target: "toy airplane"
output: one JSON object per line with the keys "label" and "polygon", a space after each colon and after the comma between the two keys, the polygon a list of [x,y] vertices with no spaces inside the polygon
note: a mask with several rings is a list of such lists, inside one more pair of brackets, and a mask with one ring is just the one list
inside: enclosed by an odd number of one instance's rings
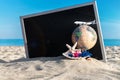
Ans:
{"label": "toy airplane", "polygon": [[76,24],[83,25],[87,25],[96,24],[96,21],[94,20],[89,22],[77,21],[73,22]]}
{"label": "toy airplane", "polygon": [[92,54],[87,51],[83,51],[80,49],[75,49],[77,45],[77,41],[72,47],[70,45],[66,44],[66,46],[69,50],[63,53],[63,57],[64,56],[70,59],[81,59],[83,57],[88,60],[90,60],[90,58]]}

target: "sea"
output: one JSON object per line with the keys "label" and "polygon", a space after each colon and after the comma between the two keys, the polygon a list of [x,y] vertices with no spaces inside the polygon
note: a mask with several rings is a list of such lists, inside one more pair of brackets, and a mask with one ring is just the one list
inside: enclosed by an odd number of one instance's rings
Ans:
{"label": "sea", "polygon": [[[0,46],[24,46],[24,40],[22,39],[0,39]],[[105,46],[120,46],[120,39],[104,39],[103,42]]]}

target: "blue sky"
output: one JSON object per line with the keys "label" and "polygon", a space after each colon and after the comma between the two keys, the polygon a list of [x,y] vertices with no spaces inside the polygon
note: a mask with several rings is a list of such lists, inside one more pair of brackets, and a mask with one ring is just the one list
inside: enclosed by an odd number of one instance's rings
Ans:
{"label": "blue sky", "polygon": [[[36,13],[44,11],[51,10],[59,8],[67,7],[70,6],[87,2],[90,2],[94,0],[0,0],[0,39],[7,39],[5,38],[12,39],[23,39],[22,34],[20,22],[20,18],[18,17],[29,14]],[[120,0],[95,0],[97,1],[98,9],[101,25],[103,36],[104,39],[120,39],[120,8]]]}

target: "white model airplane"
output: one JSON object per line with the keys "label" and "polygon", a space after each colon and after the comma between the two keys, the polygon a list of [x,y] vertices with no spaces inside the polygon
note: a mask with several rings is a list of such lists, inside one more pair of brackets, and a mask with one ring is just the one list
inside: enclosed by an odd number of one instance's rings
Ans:
{"label": "white model airplane", "polygon": [[96,24],[96,21],[94,20],[89,22],[77,21],[73,22],[76,24],[83,25],[87,25]]}

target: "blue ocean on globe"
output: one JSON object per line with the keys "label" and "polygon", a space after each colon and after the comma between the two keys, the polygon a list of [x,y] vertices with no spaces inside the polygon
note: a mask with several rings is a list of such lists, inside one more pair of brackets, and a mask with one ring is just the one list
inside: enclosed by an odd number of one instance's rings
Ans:
{"label": "blue ocean on globe", "polygon": [[[24,40],[22,39],[0,39],[0,46],[24,46]],[[104,39],[104,45],[107,46],[120,46],[120,39]]]}

